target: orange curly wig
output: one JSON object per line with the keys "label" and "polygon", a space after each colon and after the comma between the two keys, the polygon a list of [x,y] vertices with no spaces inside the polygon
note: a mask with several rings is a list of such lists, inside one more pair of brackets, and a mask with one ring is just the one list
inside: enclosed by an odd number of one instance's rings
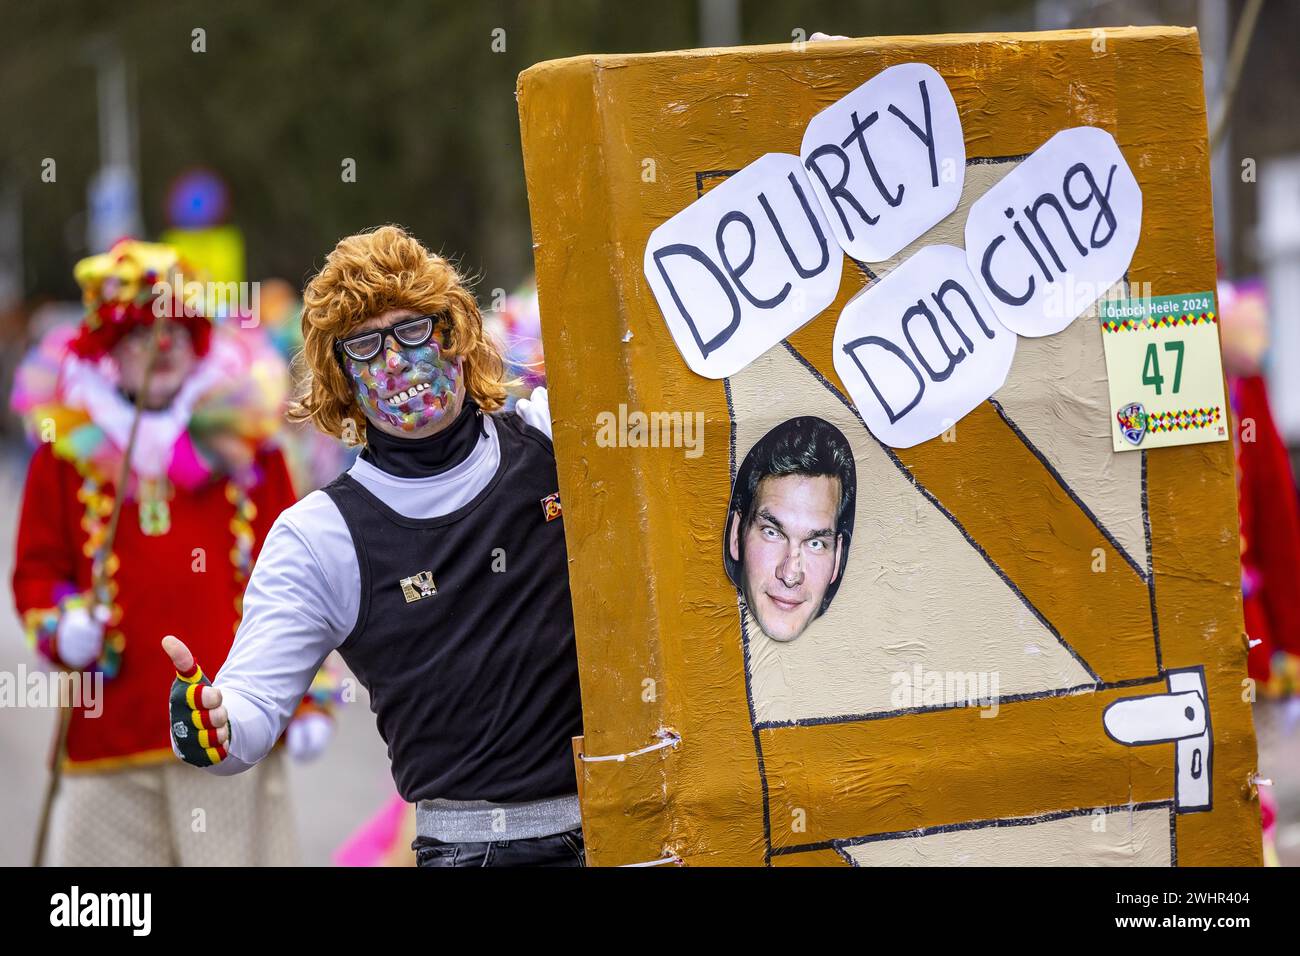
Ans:
{"label": "orange curly wig", "polygon": [[305,287],[302,318],[303,348],[295,363],[299,384],[288,415],[292,421],[310,421],[325,434],[364,440],[366,420],[358,404],[355,389],[336,359],[334,345],[369,319],[393,309],[410,309],[422,314],[445,313],[451,324],[449,357],[461,357],[466,392],[488,413],[504,405],[507,383],[500,347],[486,334],[477,302],[451,262],[429,251],[401,226],[386,225],[340,239],[318,274]]}

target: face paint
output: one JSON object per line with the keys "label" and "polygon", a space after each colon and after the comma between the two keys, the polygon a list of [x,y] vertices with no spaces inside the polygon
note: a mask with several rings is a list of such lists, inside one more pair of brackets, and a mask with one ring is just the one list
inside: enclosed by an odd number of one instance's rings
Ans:
{"label": "face paint", "polygon": [[384,347],[370,362],[360,362],[345,355],[345,367],[356,388],[360,405],[367,418],[387,431],[400,434],[412,434],[426,430],[435,423],[454,418],[460,407],[459,387],[462,371],[460,359],[450,359],[444,356],[436,337],[424,345],[415,348],[401,347],[391,334],[385,337]]}

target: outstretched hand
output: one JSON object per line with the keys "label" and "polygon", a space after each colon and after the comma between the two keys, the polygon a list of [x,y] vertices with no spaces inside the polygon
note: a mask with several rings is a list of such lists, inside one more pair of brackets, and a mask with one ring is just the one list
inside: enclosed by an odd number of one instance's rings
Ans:
{"label": "outstretched hand", "polygon": [[195,766],[206,767],[220,762],[226,758],[230,732],[227,710],[222,705],[222,694],[204,674],[186,645],[173,635],[162,638],[162,646],[177,673],[169,695],[170,730],[173,749],[180,759]]}

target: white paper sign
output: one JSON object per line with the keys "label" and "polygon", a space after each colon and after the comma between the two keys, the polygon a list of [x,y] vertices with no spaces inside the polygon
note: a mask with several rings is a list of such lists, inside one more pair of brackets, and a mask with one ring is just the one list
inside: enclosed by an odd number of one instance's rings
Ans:
{"label": "white paper sign", "polygon": [[839,289],[843,258],[796,156],[771,152],[756,160],[654,230],[644,255],[644,272],[681,354],[690,368],[704,377],[719,379],[732,375],[830,306]]}
{"label": "white paper sign", "polygon": [[1003,325],[1021,335],[1036,337],[1060,332],[1124,275],[1137,245],[1141,227],[1142,199],[1140,188],[1112,136],[1102,129],[1081,126],[1057,133],[984,195],[971,207],[964,234],[970,269]]}
{"label": "white paper sign", "polygon": [[834,332],[833,351],[835,369],[871,433],[890,447],[907,448],[940,435],[994,393],[1004,383],[1014,356],[1017,336],[999,322],[968,269],[965,251],[952,245],[934,245],[923,248],[845,307]]}
{"label": "white paper sign", "polygon": [[852,257],[869,263],[887,260],[955,210],[961,195],[965,169],[965,152],[962,127],[952,95],[940,74],[927,64],[913,63],[891,66],[814,117],[805,130],[800,154],[813,189],[839,244]]}

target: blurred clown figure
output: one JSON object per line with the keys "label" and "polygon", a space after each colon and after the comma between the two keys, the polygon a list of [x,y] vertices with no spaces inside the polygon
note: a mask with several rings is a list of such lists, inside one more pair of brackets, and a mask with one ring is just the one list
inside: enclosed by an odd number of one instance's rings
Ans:
{"label": "blurred clown figure", "polygon": [[1249,675],[1269,697],[1300,694],[1300,607],[1294,598],[1300,589],[1300,506],[1286,448],[1274,424],[1261,363],[1268,344],[1268,304],[1266,290],[1261,281],[1219,282],[1219,293],[1222,347],[1233,420],[1233,439],[1237,468],[1243,607],[1246,634],[1254,643],[1247,660]]}
{"label": "blurred clown figure", "polygon": [[[176,763],[167,726],[158,722],[159,701],[175,675],[157,653],[157,641],[166,633],[183,629],[215,665],[225,658],[240,619],[243,588],[270,524],[295,498],[282,456],[272,443],[281,421],[286,381],[283,363],[255,332],[217,325],[169,293],[183,273],[175,251],[162,245],[123,240],[108,252],[79,262],[75,270],[86,312],[80,327],[58,327],[47,334],[18,372],[13,402],[38,446],[30,464],[21,513],[13,578],[15,600],[31,644],[53,667],[84,673],[83,686],[103,687],[96,699],[72,710],[62,762],[64,774],[53,822],[53,862],[62,865],[249,865],[293,862],[296,855],[283,764],[277,757],[248,779],[227,782]],[[305,753],[322,747],[330,725],[318,697],[299,708],[298,746]],[[141,406],[126,488],[116,487],[139,399]],[[162,322],[152,371],[146,376],[154,322]],[[124,496],[114,541],[108,540],[115,500]]]}

